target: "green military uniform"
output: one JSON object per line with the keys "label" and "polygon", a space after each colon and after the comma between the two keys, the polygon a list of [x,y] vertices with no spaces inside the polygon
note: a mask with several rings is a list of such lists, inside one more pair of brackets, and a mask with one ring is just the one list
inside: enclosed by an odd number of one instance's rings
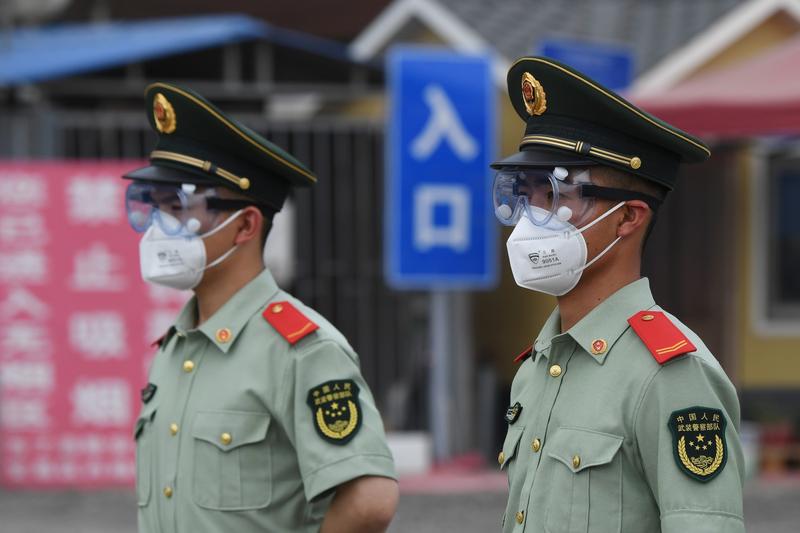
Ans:
{"label": "green military uniform", "polygon": [[[738,436],[740,410],[735,390],[714,357],[690,329],[669,317],[698,350],[660,365],[627,321],[641,311],[660,311],[651,294],[647,278],[629,284],[599,305],[568,331],[560,334],[560,314],[555,310],[538,335],[531,355],[522,363],[512,385],[509,424],[499,462],[509,475],[510,494],[504,517],[504,532],[694,532],[744,532],[742,517],[743,458]],[[715,477],[706,484],[685,472],[688,468],[674,458],[676,443],[669,425],[672,414],[687,409],[701,417],[709,412],[710,430],[698,432],[704,441],[691,440],[693,445],[708,446],[726,462],[705,475]],[[713,415],[727,422],[722,429],[713,430]],[[707,442],[718,435],[724,444],[716,450]]]}
{"label": "green military uniform", "polygon": [[[270,272],[263,270],[198,327],[196,299],[190,300],[159,344],[142,397],[142,408],[135,427],[139,529],[142,533],[255,531],[288,532],[318,531],[338,485],[362,476],[396,477],[381,420],[370,391],[361,374],[358,357],[343,336],[321,316],[278,288]],[[149,165],[124,177],[146,183],[194,184],[228,187],[253,199],[254,204],[270,212],[279,210],[291,186],[311,185],[316,176],[290,155],[228,117],[193,91],[165,84],[154,84],[146,90],[148,116],[159,137]]]}
{"label": "green military uniform", "polygon": [[[335,487],[357,477],[367,475],[395,477],[392,456],[387,448],[381,420],[369,390],[360,373],[358,358],[343,336],[319,315],[279,289],[268,270],[263,272],[235,295],[205,323],[195,328],[196,310],[194,298],[188,302],[164,340],[151,366],[148,392],[136,425],[137,453],[137,491],[140,531],[150,533],[214,531],[317,531]],[[343,437],[321,436],[315,410],[308,403],[309,393],[329,382],[333,386],[349,386],[354,392],[348,419],[358,418],[359,427]],[[271,303],[295,307],[320,328],[292,345],[262,316]],[[350,437],[343,445],[337,441]]]}
{"label": "green military uniform", "polygon": [[[736,391],[715,358],[691,330],[655,304],[646,277],[622,288],[596,306],[574,326],[562,333],[558,308],[550,316],[533,345],[517,359],[521,363],[512,385],[510,404],[505,417],[508,429],[498,461],[509,477],[509,500],[502,520],[504,533],[604,533],[608,532],[729,533],[744,531],[742,500],[744,463],[738,434],[740,412]],[[705,160],[711,152],[701,141],[645,113],[617,95],[566,66],[545,58],[523,58],[513,65],[508,76],[509,95],[516,110],[527,125],[519,152],[492,166],[503,168],[604,165],[672,190],[680,164]]]}

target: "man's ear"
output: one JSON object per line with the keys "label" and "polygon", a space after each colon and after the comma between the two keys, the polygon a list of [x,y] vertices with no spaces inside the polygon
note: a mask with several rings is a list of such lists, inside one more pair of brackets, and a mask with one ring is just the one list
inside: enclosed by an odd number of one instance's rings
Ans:
{"label": "man's ear", "polygon": [[628,237],[636,233],[640,228],[645,229],[650,219],[651,210],[645,202],[638,200],[632,200],[625,203],[621,210],[623,215],[619,222],[617,229],[617,237]]}
{"label": "man's ear", "polygon": [[235,239],[234,244],[239,245],[254,239],[260,240],[261,234],[261,228],[264,223],[264,218],[260,210],[253,206],[247,206],[239,216],[239,228]]}

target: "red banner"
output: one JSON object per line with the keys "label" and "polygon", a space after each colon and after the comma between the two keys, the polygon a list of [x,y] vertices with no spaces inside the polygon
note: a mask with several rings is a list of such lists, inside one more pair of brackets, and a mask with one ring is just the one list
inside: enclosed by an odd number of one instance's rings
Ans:
{"label": "red banner", "polygon": [[129,226],[125,217],[123,172],[141,165],[139,161],[110,162],[58,162],[38,163],[0,162],[0,430],[0,482],[7,487],[93,487],[132,484],[135,475],[132,427],[140,405],[139,392],[146,382],[146,370],[154,351],[149,345],[164,332],[189,294],[150,286],[139,278],[138,235]]}

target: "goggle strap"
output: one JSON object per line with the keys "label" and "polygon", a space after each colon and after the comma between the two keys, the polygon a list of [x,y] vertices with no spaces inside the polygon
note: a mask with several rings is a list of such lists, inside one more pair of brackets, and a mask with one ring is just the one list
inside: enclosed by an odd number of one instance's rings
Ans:
{"label": "goggle strap", "polygon": [[260,204],[257,204],[251,201],[239,199],[230,199],[215,197],[207,197],[206,202],[207,208],[211,209],[222,210],[244,209],[245,207],[254,206],[260,208],[264,207]]}
{"label": "goggle strap", "polygon": [[623,189],[606,187],[590,184],[585,184],[581,186],[581,191],[584,196],[589,196],[597,198],[620,201],[638,200],[643,201],[655,212],[662,203],[658,198],[639,192]]}

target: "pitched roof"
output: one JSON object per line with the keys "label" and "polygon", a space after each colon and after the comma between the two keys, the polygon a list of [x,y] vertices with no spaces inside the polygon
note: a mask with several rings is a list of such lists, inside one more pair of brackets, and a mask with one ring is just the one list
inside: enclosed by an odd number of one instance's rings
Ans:
{"label": "pitched roof", "polygon": [[755,57],[730,67],[699,75],[660,92],[648,94],[634,101],[661,118],[681,128],[703,135],[711,135],[721,138],[777,134],[796,134],[800,129],[800,74],[796,67],[800,51],[800,35]]}
{"label": "pitched roof", "polygon": [[[400,4],[408,4],[408,15],[415,16],[433,6],[451,14],[455,23],[467,26],[473,33],[507,60],[536,53],[540,40],[549,38],[582,39],[626,46],[633,51],[636,74],[644,72],[670,53],[701,33],[729,11],[748,0],[571,0],[567,2],[560,0],[396,0],[385,12]],[[376,44],[370,55],[358,40],[372,29],[368,27],[353,44],[359,56],[376,55],[391,36],[381,39],[373,33],[369,42]],[[392,24],[386,24],[387,31],[395,29]]]}

